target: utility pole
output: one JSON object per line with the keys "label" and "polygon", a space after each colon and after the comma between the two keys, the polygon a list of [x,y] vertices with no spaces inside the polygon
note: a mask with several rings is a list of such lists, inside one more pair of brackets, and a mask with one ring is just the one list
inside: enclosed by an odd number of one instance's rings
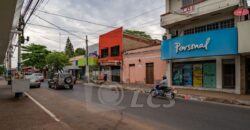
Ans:
{"label": "utility pole", "polygon": [[61,51],[61,32],[59,32],[59,51]]}
{"label": "utility pole", "polygon": [[[12,54],[12,45],[10,45],[7,52],[7,63],[8,61],[7,66],[7,73],[8,81],[8,85],[12,85],[12,77],[11,68],[12,64],[11,60]],[[10,44],[12,44],[11,42]]]}
{"label": "utility pole", "polygon": [[18,34],[18,44],[17,42],[18,49],[17,47],[18,51],[18,59],[17,66],[17,70],[20,74],[21,68],[21,39],[22,35],[20,34]]}
{"label": "utility pole", "polygon": [[88,60],[89,62],[88,58],[89,60],[88,51],[88,37],[86,34],[86,40],[85,38],[86,42],[86,53],[85,51],[86,59],[86,72],[85,72],[87,80],[87,83],[89,83],[89,64]]}
{"label": "utility pole", "polygon": [[22,32],[18,34],[18,42],[17,43],[18,55],[17,70],[19,73],[20,75],[21,67],[21,44],[25,42],[23,30],[24,30],[24,25],[25,27],[24,23],[25,23],[22,15],[19,20],[19,22],[18,31]]}

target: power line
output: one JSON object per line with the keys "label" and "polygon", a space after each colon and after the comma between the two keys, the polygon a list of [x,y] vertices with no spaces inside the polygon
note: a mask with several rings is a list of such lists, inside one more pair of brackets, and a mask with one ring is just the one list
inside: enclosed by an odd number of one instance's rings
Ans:
{"label": "power line", "polygon": [[[38,24],[32,23],[26,23],[29,25],[41,27],[55,30],[60,30],[60,29],[48,26]],[[64,29],[70,32],[81,33],[83,33],[89,35],[87,32],[78,31],[74,30],[70,30]],[[96,35],[97,35],[97,34],[96,33]]]}
{"label": "power line", "polygon": [[29,9],[33,1],[34,0],[29,0],[29,2],[28,2],[24,11],[22,14],[23,18],[24,17],[26,16]]}
{"label": "power line", "polygon": [[160,6],[158,7],[157,7],[142,13],[133,17],[123,20],[122,19],[122,23],[124,23],[132,19],[134,19],[147,14],[149,13],[153,13],[152,12],[162,8],[166,6]]}
{"label": "power line", "polygon": [[38,2],[39,4],[40,0],[37,0],[37,1],[29,16],[26,21],[25,24],[26,25],[28,21],[29,21],[31,17],[34,13],[37,7],[38,7]]}
{"label": "power line", "polygon": [[61,17],[73,20],[87,23],[96,25],[101,26],[103,26],[109,28],[116,28],[116,27],[108,25],[106,25],[98,23],[85,20],[75,18],[66,16],[64,15],[53,13],[45,11],[39,10],[38,11],[43,13],[52,15]]}
{"label": "power line", "polygon": [[[71,35],[83,40],[86,40],[84,38],[80,37],[79,36],[74,34],[75,33],[71,33],[71,32],[60,27],[53,23],[46,20],[35,14],[34,13],[35,16],[44,21],[54,26],[60,30],[61,30],[68,33],[68,34],[72,34]],[[95,42],[90,42],[93,43]]]}
{"label": "power line", "polygon": [[[132,19],[134,19],[145,15],[149,13],[153,13],[152,12],[162,8],[166,6],[160,6],[155,8],[154,8],[150,10],[143,12],[135,16],[131,17],[127,19],[121,20],[122,23],[124,23]],[[102,31],[103,31],[108,28],[105,28],[94,32],[95,33]],[[118,22],[120,22],[119,20]],[[123,25],[124,27],[124,24]],[[114,26],[115,26],[115,25],[114,24]]]}

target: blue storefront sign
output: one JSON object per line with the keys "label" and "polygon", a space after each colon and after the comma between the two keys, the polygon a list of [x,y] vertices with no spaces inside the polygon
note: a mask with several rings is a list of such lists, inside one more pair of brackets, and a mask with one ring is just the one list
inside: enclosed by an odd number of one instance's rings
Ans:
{"label": "blue storefront sign", "polygon": [[238,42],[237,29],[235,28],[231,28],[227,29],[213,31],[205,32],[197,34],[189,35],[184,36],[163,41],[162,45],[161,46],[161,59],[165,60],[170,59],[174,59],[193,58],[198,57],[213,56],[217,56],[228,55],[237,54],[238,50]]}

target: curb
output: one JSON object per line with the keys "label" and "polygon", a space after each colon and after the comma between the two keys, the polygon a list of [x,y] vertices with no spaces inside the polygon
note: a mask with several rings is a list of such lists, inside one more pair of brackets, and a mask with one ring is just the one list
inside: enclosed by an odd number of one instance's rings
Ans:
{"label": "curb", "polygon": [[210,102],[214,102],[226,104],[242,105],[243,106],[250,106],[250,101],[245,100],[231,99],[224,99],[212,97],[196,96],[192,95],[178,94],[177,93],[177,97],[178,97],[185,100],[201,101],[202,102],[206,101]]}
{"label": "curb", "polygon": [[[209,102],[213,102],[227,104],[231,104],[245,106],[250,106],[250,101],[246,100],[232,99],[224,99],[212,97],[197,96],[193,95],[179,94],[177,93],[176,97],[181,99],[188,100],[204,102],[206,101]],[[150,91],[150,89],[142,89],[127,87],[119,87],[117,88],[113,87],[109,87],[106,85],[100,85],[92,83],[82,83],[85,85],[95,87],[108,89],[113,90],[117,90],[121,89],[129,91],[136,91],[140,93],[149,93]]]}

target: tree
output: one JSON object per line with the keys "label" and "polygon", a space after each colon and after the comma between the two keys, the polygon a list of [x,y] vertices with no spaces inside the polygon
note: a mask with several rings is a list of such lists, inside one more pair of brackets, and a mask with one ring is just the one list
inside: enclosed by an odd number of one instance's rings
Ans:
{"label": "tree", "polygon": [[0,75],[3,75],[6,71],[6,69],[4,65],[0,65]]}
{"label": "tree", "polygon": [[63,70],[63,67],[67,65],[69,62],[69,57],[65,54],[62,52],[53,52],[49,54],[48,54],[46,58],[46,62],[50,71],[53,72],[57,72]]}
{"label": "tree", "polygon": [[85,51],[86,53],[85,49],[81,48],[77,48],[74,53],[75,56],[85,55]]}
{"label": "tree", "polygon": [[139,37],[141,38],[152,39],[150,35],[146,34],[146,32],[133,30],[125,30],[124,33],[127,34]]}
{"label": "tree", "polygon": [[22,61],[23,66],[31,66],[36,68],[40,70],[43,70],[46,65],[45,57],[46,59],[46,57],[50,52],[48,51],[46,46],[35,44],[33,43],[27,46],[22,46],[22,57],[23,63]]}
{"label": "tree", "polygon": [[66,43],[65,50],[65,54],[70,58],[74,56],[74,48],[68,36]]}

